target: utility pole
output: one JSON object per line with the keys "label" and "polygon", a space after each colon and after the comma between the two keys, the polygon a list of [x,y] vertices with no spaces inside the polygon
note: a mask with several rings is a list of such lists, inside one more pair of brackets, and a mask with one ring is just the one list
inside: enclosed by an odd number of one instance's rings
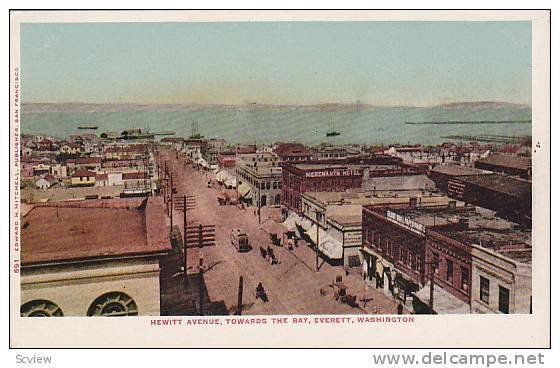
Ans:
{"label": "utility pole", "polygon": [[202,224],[199,224],[199,248],[202,248],[203,246],[203,228]]}
{"label": "utility pole", "polygon": [[187,224],[187,211],[190,209],[194,209],[195,204],[194,201],[194,197],[183,195],[175,199],[174,207],[179,211],[183,211],[183,247],[184,265],[185,287],[187,284],[187,278],[188,274],[187,272],[188,268],[187,255],[187,250],[189,243],[189,230]]}
{"label": "utility pole", "polygon": [[315,247],[316,253],[316,270],[318,273],[319,269],[319,226],[319,211],[315,211],[316,217],[317,232],[316,237],[316,243]]}
{"label": "utility pole", "polygon": [[172,235],[173,233],[173,177],[170,173],[170,198],[169,205],[170,209],[169,212],[170,216],[170,220]]}
{"label": "utility pole", "polygon": [[259,181],[258,186],[259,184],[258,199],[258,216],[259,224],[261,224],[261,184]]}
{"label": "utility pole", "polygon": [[203,270],[201,266],[199,269],[199,306],[199,314],[202,315],[203,315],[203,304],[204,300],[203,283],[204,285],[203,278]]}
{"label": "utility pole", "polygon": [[186,195],[184,195],[183,200],[183,236],[184,258],[184,272],[185,286],[186,286],[188,282],[187,273],[188,268],[187,253],[187,212],[186,199]]}
{"label": "utility pole", "polygon": [[237,309],[236,313],[237,315],[241,315],[242,311],[243,293],[243,276],[240,276],[239,279],[238,296]]}

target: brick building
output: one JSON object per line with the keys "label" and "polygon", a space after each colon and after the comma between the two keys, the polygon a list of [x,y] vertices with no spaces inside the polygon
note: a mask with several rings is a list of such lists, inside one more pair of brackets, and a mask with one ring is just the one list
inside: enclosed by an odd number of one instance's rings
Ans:
{"label": "brick building", "polygon": [[417,175],[422,174],[422,170],[414,166],[402,164],[400,160],[383,156],[375,158],[363,159],[344,159],[313,161],[301,163],[282,162],[282,203],[286,209],[301,213],[301,195],[306,192],[339,192],[355,188],[361,188],[364,182],[373,177],[387,177],[407,175]]}
{"label": "brick building", "polygon": [[[521,228],[515,223],[495,216],[494,212],[480,208],[460,213],[460,221],[458,226],[426,229],[426,272],[430,280],[430,264],[433,264],[435,293],[434,300],[434,309],[436,313],[531,313],[531,261],[532,257],[531,230]],[[415,309],[417,313],[425,313],[429,311],[429,282],[426,286],[415,295]]]}
{"label": "brick building", "polygon": [[527,225],[531,225],[532,213],[532,186],[531,182],[498,174],[493,174],[489,175],[480,175],[464,176],[457,178],[449,179],[448,192],[450,196],[474,205],[490,209],[496,211],[498,216],[505,218]]}
{"label": "brick building", "polygon": [[427,243],[427,232],[431,229],[455,229],[466,225],[459,219],[458,215],[472,210],[472,207],[466,207],[460,204],[458,208],[455,201],[448,201],[447,205],[426,205],[411,198],[409,205],[399,205],[379,207],[375,206],[364,206],[362,213],[362,229],[363,251],[365,260],[368,265],[368,275],[370,280],[375,282],[376,286],[381,287],[412,307],[412,293],[418,291],[426,284],[429,270],[426,265]]}
{"label": "brick building", "polygon": [[427,171],[428,175],[435,183],[437,188],[445,192],[449,192],[449,181],[452,179],[459,179],[466,176],[481,175],[489,174],[489,172],[484,170],[479,169],[467,166],[451,165],[438,165]]}
{"label": "brick building", "polygon": [[312,152],[308,149],[302,144],[298,143],[277,143],[274,152],[282,161],[293,162],[304,162],[312,159]]}

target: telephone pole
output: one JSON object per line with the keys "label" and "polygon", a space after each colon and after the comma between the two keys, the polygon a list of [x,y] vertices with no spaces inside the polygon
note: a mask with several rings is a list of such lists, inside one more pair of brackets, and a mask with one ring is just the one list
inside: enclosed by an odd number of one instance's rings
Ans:
{"label": "telephone pole", "polygon": [[319,223],[319,211],[315,211],[316,223],[317,228],[316,241],[315,247],[316,259],[316,270],[318,273],[319,269],[319,228],[320,230]]}
{"label": "telephone pole", "polygon": [[259,184],[258,199],[258,216],[259,224],[261,224],[261,184],[259,181],[258,186]]}
{"label": "telephone pole", "polygon": [[236,313],[237,315],[241,315],[242,311],[243,301],[243,276],[240,276],[239,279],[238,296],[237,309]]}
{"label": "telephone pole", "polygon": [[183,248],[184,264],[184,268],[185,288],[188,282],[187,280],[188,272],[187,250],[189,242],[188,236],[187,217],[187,211],[195,208],[195,202],[194,197],[185,195],[181,196],[183,197],[176,198],[175,207],[178,211],[183,211]]}

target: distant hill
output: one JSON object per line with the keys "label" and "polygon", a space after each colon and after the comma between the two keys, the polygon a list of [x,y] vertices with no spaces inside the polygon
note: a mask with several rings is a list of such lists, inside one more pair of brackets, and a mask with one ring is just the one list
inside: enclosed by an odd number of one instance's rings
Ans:
{"label": "distant hill", "polygon": [[303,105],[277,105],[271,104],[249,103],[238,105],[210,104],[146,104],[124,103],[107,104],[85,103],[24,103],[21,110],[25,113],[64,112],[110,112],[133,111],[176,111],[209,109],[224,110],[240,110],[285,109],[289,110],[300,109],[315,111],[369,111],[381,109],[396,109],[405,110],[410,109],[431,111],[447,111],[505,110],[516,112],[530,111],[532,106],[505,102],[483,101],[477,102],[459,102],[449,103],[427,107],[374,105],[362,103],[327,103]]}
{"label": "distant hill", "polygon": [[475,102],[459,102],[449,103],[437,105],[435,107],[450,109],[469,109],[492,108],[501,108],[520,109],[524,109],[531,108],[530,105],[511,103],[507,102],[485,101],[479,101]]}

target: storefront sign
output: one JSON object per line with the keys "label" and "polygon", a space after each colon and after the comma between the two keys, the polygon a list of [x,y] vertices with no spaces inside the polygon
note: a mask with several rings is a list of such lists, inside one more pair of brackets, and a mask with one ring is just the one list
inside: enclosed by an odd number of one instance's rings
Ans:
{"label": "storefront sign", "polygon": [[386,217],[393,222],[397,223],[411,231],[423,236],[425,235],[425,226],[409,218],[389,210],[387,210]]}
{"label": "storefront sign", "polygon": [[357,232],[350,232],[344,233],[344,245],[347,246],[361,246],[362,244],[362,235],[361,231],[359,232],[355,231]]}

